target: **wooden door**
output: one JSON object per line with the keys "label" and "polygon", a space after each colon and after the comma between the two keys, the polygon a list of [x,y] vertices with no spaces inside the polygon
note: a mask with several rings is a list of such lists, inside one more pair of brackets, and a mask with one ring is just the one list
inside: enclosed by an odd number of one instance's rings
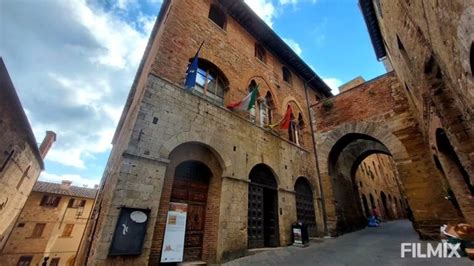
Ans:
{"label": "wooden door", "polygon": [[309,184],[304,180],[300,179],[295,183],[296,201],[296,205],[297,217],[298,221],[305,223],[307,225],[308,231],[309,236],[316,236],[317,232],[315,217],[314,201],[313,200],[312,190]]}
{"label": "wooden door", "polygon": [[202,259],[202,250],[205,225],[205,218],[208,187],[208,177],[201,175],[203,173],[193,167],[179,171],[176,171],[172,189],[171,202],[179,202],[188,204],[187,220],[186,225],[184,252],[184,261],[198,261]]}
{"label": "wooden door", "polygon": [[264,205],[263,198],[263,187],[252,184],[249,184],[248,219],[248,248],[259,248],[264,247],[264,215],[263,211]]}

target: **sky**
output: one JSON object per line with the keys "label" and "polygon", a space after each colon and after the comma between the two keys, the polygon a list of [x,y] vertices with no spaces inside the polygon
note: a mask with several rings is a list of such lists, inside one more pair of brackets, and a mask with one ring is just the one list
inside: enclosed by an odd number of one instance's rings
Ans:
{"label": "sky", "polygon": [[[55,182],[70,180],[77,186],[92,186],[99,183],[110,153],[112,138],[155,20],[161,5],[161,0],[0,0],[0,51],[33,129],[37,142],[41,142],[47,129],[57,132],[57,140],[45,159],[45,169],[40,176],[40,180]],[[368,80],[386,72],[383,65],[376,60],[364,22],[356,0],[244,0],[248,5],[329,85],[336,95],[338,86],[360,75]]]}

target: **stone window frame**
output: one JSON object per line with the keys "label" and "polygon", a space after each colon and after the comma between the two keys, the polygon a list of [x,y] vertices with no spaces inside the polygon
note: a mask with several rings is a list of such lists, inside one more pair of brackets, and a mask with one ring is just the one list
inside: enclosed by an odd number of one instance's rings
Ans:
{"label": "stone window frame", "polygon": [[20,266],[28,266],[30,265],[33,258],[33,256],[32,255],[29,255],[25,256],[21,256],[18,261],[17,265]]}
{"label": "stone window frame", "polygon": [[214,4],[211,4],[209,9],[208,18],[213,23],[221,29],[225,31],[228,23],[227,22],[227,16],[223,9],[218,5],[213,3]]}
{"label": "stone window frame", "polygon": [[256,42],[254,46],[254,54],[255,58],[256,58],[261,62],[265,64],[266,64],[267,60],[267,54],[266,50],[262,44],[257,42]]}
{"label": "stone window frame", "polygon": [[293,84],[293,80],[291,79],[293,79],[292,74],[289,68],[285,66],[282,66],[282,74],[283,82],[284,80],[287,84],[291,85]]}
{"label": "stone window frame", "polygon": [[36,223],[34,227],[31,235],[30,238],[42,238],[42,236],[44,232],[45,226],[46,228],[46,223]]}
{"label": "stone window frame", "polygon": [[[225,99],[225,95],[229,88],[229,82],[225,74],[216,65],[209,61],[201,58],[199,58],[198,63],[198,69],[196,79],[196,85],[193,90],[193,93],[197,94],[216,104],[220,106],[224,106]],[[215,82],[216,86],[214,92],[210,91],[208,86],[212,80],[218,80]],[[222,97],[217,94],[217,91],[219,84],[222,90]],[[194,59],[191,57],[190,62]],[[202,78],[203,84],[200,83]]]}

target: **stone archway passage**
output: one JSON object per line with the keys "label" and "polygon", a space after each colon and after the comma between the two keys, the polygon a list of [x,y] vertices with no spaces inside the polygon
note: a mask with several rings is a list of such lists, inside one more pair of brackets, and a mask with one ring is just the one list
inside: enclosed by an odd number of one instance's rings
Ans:
{"label": "stone archway passage", "polygon": [[175,175],[173,183],[170,202],[188,203],[188,209],[186,227],[184,249],[184,261],[196,261],[201,260],[203,245],[206,207],[209,183],[212,174],[208,167],[203,163],[198,161],[190,160],[182,163],[177,166],[175,171]]}
{"label": "stone archway passage", "polygon": [[303,177],[299,177],[295,184],[295,192],[297,219],[300,222],[302,222],[307,225],[309,237],[315,237],[317,233],[314,204],[313,193],[311,187],[308,181]]}
{"label": "stone archway passage", "polygon": [[249,185],[248,204],[248,248],[274,247],[279,246],[278,219],[278,204],[277,183],[271,170],[269,167],[263,164],[259,164],[252,168],[249,177],[251,181]]}

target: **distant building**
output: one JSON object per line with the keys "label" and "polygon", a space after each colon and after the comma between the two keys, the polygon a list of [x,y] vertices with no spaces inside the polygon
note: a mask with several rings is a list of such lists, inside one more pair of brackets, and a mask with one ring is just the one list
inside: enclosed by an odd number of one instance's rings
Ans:
{"label": "distant building", "polygon": [[392,156],[378,153],[370,155],[361,162],[357,168],[354,182],[356,184],[360,198],[362,210],[366,217],[368,217],[373,214],[373,209],[376,208],[379,216],[385,220],[399,219],[405,217],[405,199],[402,192],[398,174]]}
{"label": "distant building", "polygon": [[6,265],[40,265],[47,258],[48,265],[73,265],[80,242],[83,236],[87,221],[91,212],[97,190],[90,188],[71,186],[71,181],[64,181],[60,184],[38,181],[35,185],[32,192],[29,197],[0,256],[0,261]]}
{"label": "distant building", "polygon": [[364,83],[365,83],[365,79],[363,77],[359,76],[351,80],[340,86],[339,87],[339,92],[343,92],[358,86]]}
{"label": "distant building", "polygon": [[13,226],[14,222],[18,216],[40,173],[44,168],[43,160],[56,138],[56,134],[51,131],[47,131],[44,139],[39,148],[30,125],[6,68],[2,58],[0,56],[0,250],[1,250]]}

